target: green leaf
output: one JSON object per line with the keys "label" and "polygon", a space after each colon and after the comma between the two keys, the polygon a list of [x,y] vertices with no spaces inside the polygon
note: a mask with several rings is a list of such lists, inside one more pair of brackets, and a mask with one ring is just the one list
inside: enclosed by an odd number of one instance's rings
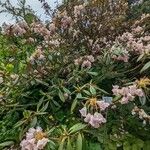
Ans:
{"label": "green leaf", "polygon": [[132,146],[132,150],[139,150],[138,145],[137,144],[133,144]]}
{"label": "green leaf", "polygon": [[59,98],[60,98],[62,102],[66,102],[65,101],[64,95],[61,90],[59,90],[59,94],[58,92]]}
{"label": "green leaf", "polygon": [[45,109],[47,109],[49,105],[49,100],[40,111],[43,112],[47,110]]}
{"label": "green leaf", "polygon": [[58,150],[64,150],[64,143],[66,139],[66,137],[64,137],[60,143]]}
{"label": "green leaf", "polygon": [[86,72],[89,74],[95,76],[99,75],[98,74],[97,72]]}
{"label": "green leaf", "polygon": [[15,143],[12,141],[5,141],[7,142],[0,143],[0,147],[4,147],[13,145]]}
{"label": "green leaf", "polygon": [[95,143],[97,142],[93,143],[89,143],[88,148],[88,150],[102,150],[100,143]]}
{"label": "green leaf", "polygon": [[68,136],[67,148],[67,150],[72,150],[71,142],[69,137]]}
{"label": "green leaf", "polygon": [[83,98],[81,93],[78,93],[76,97],[78,99],[82,99]]}
{"label": "green leaf", "polygon": [[90,91],[92,95],[96,95],[96,91],[94,87],[90,85]]}
{"label": "green leaf", "polygon": [[142,149],[144,145],[144,142],[140,139],[136,139],[135,145],[136,144],[140,150],[141,149]]}
{"label": "green leaf", "polygon": [[76,124],[69,129],[69,133],[71,134],[79,131],[83,129],[87,126],[86,124],[78,123]]}
{"label": "green leaf", "polygon": [[138,62],[143,58],[145,54],[144,53],[142,54],[138,57],[137,62]]}
{"label": "green leaf", "polygon": [[49,87],[49,84],[45,82],[38,79],[35,79],[37,83],[39,83],[45,86]]}
{"label": "green leaf", "polygon": [[141,70],[140,72],[142,72],[146,70],[150,67],[150,61],[148,62],[147,62]]}
{"label": "green leaf", "polygon": [[37,111],[39,111],[39,109],[41,106],[43,102],[44,98],[44,95],[40,100],[37,105]]}
{"label": "green leaf", "polygon": [[145,105],[146,103],[146,98],[145,94],[141,97],[139,97],[139,98],[141,105]]}
{"label": "green leaf", "polygon": [[82,140],[83,142],[81,134],[79,133],[77,138],[76,145],[76,150],[82,150]]}
{"label": "green leaf", "polygon": [[89,91],[85,90],[83,90],[83,92],[90,96],[91,95]]}
{"label": "green leaf", "polygon": [[45,149],[48,150],[56,150],[56,145],[52,140],[48,140],[50,141],[48,142]]}
{"label": "green leaf", "polygon": [[63,87],[64,92],[68,94],[72,94],[71,93],[67,88]]}
{"label": "green leaf", "polygon": [[115,142],[113,143],[114,142],[109,142],[108,145],[109,149],[112,150],[117,150],[117,147]]}
{"label": "green leaf", "polygon": [[8,72],[12,72],[14,68],[14,65],[12,64],[7,64],[6,67],[6,69]]}
{"label": "green leaf", "polygon": [[123,143],[123,150],[131,150],[131,146],[129,142],[127,142],[127,141]]}
{"label": "green leaf", "polygon": [[72,114],[77,105],[77,99],[74,99],[74,100],[71,106],[71,112]]}
{"label": "green leaf", "polygon": [[34,20],[35,22],[36,16],[35,15],[31,13],[27,13],[24,17],[25,21],[29,24],[31,24]]}
{"label": "green leaf", "polygon": [[98,87],[95,88],[97,89],[103,93],[105,94],[109,94],[109,93],[102,89]]}
{"label": "green leaf", "polygon": [[30,127],[35,127],[37,123],[37,117],[35,116],[32,120],[30,124]]}
{"label": "green leaf", "polygon": [[22,121],[18,121],[14,126],[14,128],[17,128],[26,122],[26,120],[20,120]]}

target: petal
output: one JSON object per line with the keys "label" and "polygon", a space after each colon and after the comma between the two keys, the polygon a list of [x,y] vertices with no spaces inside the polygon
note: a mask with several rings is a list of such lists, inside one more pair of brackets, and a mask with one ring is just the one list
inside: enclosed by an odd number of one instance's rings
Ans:
{"label": "petal", "polygon": [[87,113],[87,109],[88,108],[84,107],[80,110],[79,111],[83,117],[86,117]]}
{"label": "petal", "polygon": [[49,139],[47,138],[43,138],[43,139],[38,141],[37,144],[37,148],[39,149],[43,149],[49,141]]}

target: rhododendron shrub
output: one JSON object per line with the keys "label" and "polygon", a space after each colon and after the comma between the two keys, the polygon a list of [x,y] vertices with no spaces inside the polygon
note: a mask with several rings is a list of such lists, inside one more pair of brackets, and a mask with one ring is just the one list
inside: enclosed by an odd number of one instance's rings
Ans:
{"label": "rhododendron shrub", "polygon": [[[64,3],[55,10],[51,19],[46,23],[42,22],[39,18],[32,15],[18,21],[14,24],[4,24],[0,36],[0,128],[0,148],[5,149],[40,150],[40,149],[65,150],[98,150],[103,149],[108,150],[131,149],[140,150],[150,150],[150,136],[149,97],[150,93],[149,89],[150,83],[149,63],[150,45],[150,14],[144,14],[140,15],[135,19],[129,17],[129,13],[131,6],[128,1],[122,0],[113,1],[103,0],[96,0],[94,1],[73,1]],[[41,1],[45,5],[44,9],[49,16],[48,5],[45,1]]]}

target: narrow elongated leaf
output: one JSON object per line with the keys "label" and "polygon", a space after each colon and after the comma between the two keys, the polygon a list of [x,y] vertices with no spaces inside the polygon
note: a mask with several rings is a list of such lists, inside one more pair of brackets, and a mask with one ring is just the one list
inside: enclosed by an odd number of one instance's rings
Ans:
{"label": "narrow elongated leaf", "polygon": [[90,86],[90,91],[92,95],[96,95],[96,91],[94,87],[92,86]]}
{"label": "narrow elongated leaf", "polygon": [[40,111],[43,112],[47,110],[45,109],[47,109],[49,105],[49,100]]}
{"label": "narrow elongated leaf", "polygon": [[48,150],[56,150],[56,145],[52,140],[48,140],[50,141],[48,142],[45,149]]}
{"label": "narrow elongated leaf", "polygon": [[67,150],[72,150],[72,147],[71,142],[69,137],[68,139],[67,146]]}
{"label": "narrow elongated leaf", "polygon": [[14,144],[14,142],[12,141],[5,141],[7,142],[0,143],[0,148],[3,147],[10,146]]}
{"label": "narrow elongated leaf", "polygon": [[76,150],[82,150],[82,140],[83,142],[81,134],[79,133],[77,138],[76,145]]}
{"label": "narrow elongated leaf", "polygon": [[35,79],[37,83],[39,83],[48,87],[49,87],[49,84],[45,82],[38,79]]}
{"label": "narrow elongated leaf", "polygon": [[99,75],[98,74],[97,72],[86,72],[89,74],[95,76]]}
{"label": "narrow elongated leaf", "polygon": [[14,128],[17,128],[26,122],[26,120],[20,120],[22,121],[18,121],[14,126]]}
{"label": "narrow elongated leaf", "polygon": [[140,72],[142,72],[148,69],[149,67],[150,69],[150,61],[148,62],[147,62],[141,70]]}
{"label": "narrow elongated leaf", "polygon": [[69,129],[69,133],[71,134],[79,131],[83,129],[87,126],[86,124],[78,123],[76,124]]}
{"label": "narrow elongated leaf", "polygon": [[138,62],[143,58],[145,54],[142,54],[138,57],[137,62]]}
{"label": "narrow elongated leaf", "polygon": [[58,150],[64,150],[64,146],[66,138],[65,136],[60,143]]}
{"label": "narrow elongated leaf", "polygon": [[141,105],[145,105],[146,103],[146,96],[145,95],[141,97],[139,97],[139,98]]}
{"label": "narrow elongated leaf", "polygon": [[97,89],[103,93],[106,94],[110,94],[108,92],[98,87],[95,88]]}
{"label": "narrow elongated leaf", "polygon": [[68,94],[72,94],[71,93],[67,88],[63,87],[64,92]]}
{"label": "narrow elongated leaf", "polygon": [[39,109],[41,106],[43,102],[44,98],[44,95],[40,100],[37,105],[37,111],[39,111]]}
{"label": "narrow elongated leaf", "polygon": [[30,127],[35,127],[37,123],[37,117],[35,116],[31,122],[30,125]]}
{"label": "narrow elongated leaf", "polygon": [[77,99],[74,99],[74,100],[71,106],[71,112],[72,114],[77,105]]}
{"label": "narrow elongated leaf", "polygon": [[59,97],[62,102],[65,102],[65,99],[63,94],[61,90],[59,90],[59,94],[58,92]]}

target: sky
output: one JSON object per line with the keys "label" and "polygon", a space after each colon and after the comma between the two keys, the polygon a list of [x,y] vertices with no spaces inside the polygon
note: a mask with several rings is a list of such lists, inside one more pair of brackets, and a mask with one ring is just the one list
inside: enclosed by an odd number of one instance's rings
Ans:
{"label": "sky", "polygon": [[[40,0],[26,0],[26,4],[31,6],[31,8],[35,11],[38,16],[40,16],[40,17],[43,21],[46,20],[46,15],[44,14],[44,10],[41,8],[42,4],[38,1]],[[11,15],[4,13],[0,13],[0,27],[4,22],[9,23],[13,23],[15,22]],[[56,4],[55,2],[57,1],[55,0],[46,0],[51,7],[51,8],[55,8]],[[16,3],[20,0],[10,0],[11,3],[15,6],[18,4]],[[7,0],[0,0],[1,2],[5,2]],[[63,0],[57,0],[59,3]],[[2,9],[0,6],[0,10]]]}

